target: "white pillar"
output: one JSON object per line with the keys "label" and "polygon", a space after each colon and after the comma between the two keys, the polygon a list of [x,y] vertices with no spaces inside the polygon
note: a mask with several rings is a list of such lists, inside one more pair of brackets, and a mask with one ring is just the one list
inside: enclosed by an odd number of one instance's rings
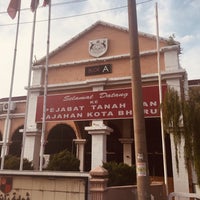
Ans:
{"label": "white pillar", "polygon": [[27,131],[26,132],[26,137],[24,149],[25,150],[24,153],[24,158],[29,159],[27,160],[32,161],[35,169],[38,169],[39,165],[39,153],[40,147],[41,133],[39,132],[37,132],[29,130]]}
{"label": "white pillar", "polygon": [[[176,148],[174,144],[174,141],[173,134],[170,134],[171,148],[172,162],[173,174],[174,192],[184,192],[189,193],[190,190],[189,185],[189,177],[188,172],[185,166],[184,151],[184,140],[182,137],[180,146],[177,147],[178,155],[179,169],[179,173],[177,170],[176,165],[176,156],[175,158],[176,152]],[[167,53],[165,53],[165,59],[167,59],[167,68],[168,70],[173,69],[173,66],[178,68],[178,64],[176,65],[175,66],[176,56],[175,52],[170,53],[170,52]],[[173,88],[177,91],[180,96],[181,94],[181,87],[180,80],[178,79],[169,79],[171,80],[167,80],[167,85]],[[171,58],[172,60],[169,59]]]}
{"label": "white pillar", "polygon": [[80,171],[83,172],[84,170],[84,151],[85,147],[86,139],[74,139],[73,141],[75,142],[76,146],[76,151],[77,149],[76,153],[76,157],[80,160]]}
{"label": "white pillar", "polygon": [[[29,98],[29,100],[28,110],[26,114],[27,114],[27,126],[25,131],[26,133],[25,137],[24,152],[24,158],[26,158],[31,161],[33,161],[34,168],[37,169],[38,169],[39,165],[39,156],[41,137],[41,125],[40,125],[35,122],[37,103],[37,99],[40,94],[40,91],[31,91]],[[38,69],[33,71],[32,86],[32,87],[37,86],[35,87],[42,86],[42,78],[43,76],[42,69]]]}
{"label": "white pillar", "polygon": [[[2,146],[1,155],[2,158],[4,152],[4,156],[8,155],[9,153],[9,147],[10,143],[9,140],[11,132],[10,133],[11,129],[11,119],[9,118],[7,119],[5,119],[4,129],[3,138]],[[6,123],[8,123],[7,126],[6,128]],[[4,147],[4,143],[5,141],[5,145]],[[5,121],[8,120],[8,122]],[[8,130],[5,129],[7,128]],[[4,150],[2,149],[5,148]]]}
{"label": "white pillar", "polygon": [[123,162],[128,165],[131,166],[132,164],[132,147],[133,139],[131,138],[120,138],[119,140],[123,145]]}
{"label": "white pillar", "polygon": [[187,170],[185,166],[184,153],[184,142],[182,138],[181,143],[177,150],[178,151],[178,155],[179,173],[177,170],[177,165],[176,161],[174,139],[172,134],[170,134],[171,144],[172,161],[173,173],[174,191],[175,192],[182,192],[189,193],[189,178]]}
{"label": "white pillar", "polygon": [[33,92],[30,94],[29,101],[29,105],[27,113],[27,123],[25,139],[24,150],[24,158],[26,158],[31,161],[33,161],[34,168],[37,169],[38,169],[39,165],[39,155],[41,135],[41,131],[35,121],[36,112],[37,102],[37,98],[39,94],[38,92]]}
{"label": "white pillar", "polygon": [[106,147],[107,135],[109,135],[113,130],[109,127],[104,125],[102,120],[98,121],[94,121],[92,122],[92,126],[88,127],[85,127],[85,130],[88,131],[88,134],[91,134],[92,138],[92,146],[91,163],[91,169],[93,169],[99,166],[102,166],[103,162],[106,162],[106,152],[107,148]]}

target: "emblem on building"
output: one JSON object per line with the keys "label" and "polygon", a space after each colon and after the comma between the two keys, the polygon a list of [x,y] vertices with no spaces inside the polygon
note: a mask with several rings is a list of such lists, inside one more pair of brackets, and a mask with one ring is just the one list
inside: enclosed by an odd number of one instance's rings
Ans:
{"label": "emblem on building", "polygon": [[12,189],[12,177],[0,177],[0,188],[1,192],[3,192],[5,194],[9,193]]}
{"label": "emblem on building", "polygon": [[99,57],[103,55],[107,52],[108,46],[108,39],[106,38],[101,39],[93,40],[89,41],[89,54],[94,57]]}

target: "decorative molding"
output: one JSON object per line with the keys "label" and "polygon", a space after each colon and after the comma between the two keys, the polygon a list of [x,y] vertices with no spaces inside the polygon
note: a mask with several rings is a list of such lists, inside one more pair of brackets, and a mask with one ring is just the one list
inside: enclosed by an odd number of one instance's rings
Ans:
{"label": "decorative molding", "polygon": [[[83,65],[92,63],[96,62],[117,60],[121,59],[125,59],[130,58],[130,54],[129,53],[127,54],[123,54],[119,55],[109,56],[98,58],[84,59],[86,60],[71,61],[64,63],[53,64],[49,64],[49,68],[56,68],[69,66],[78,65]],[[160,52],[164,52],[168,51],[177,50],[179,49],[179,46],[177,45],[172,45],[174,46],[169,46],[161,48],[160,51]],[[152,55],[157,53],[157,52],[156,48],[155,50],[151,50],[140,52],[140,56]],[[31,68],[34,70],[39,70],[44,69],[45,65],[35,65]]]}
{"label": "decorative molding", "polygon": [[[103,78],[91,79],[82,81],[66,83],[56,84],[52,84],[48,86],[48,91],[58,91],[74,89],[78,89],[91,87],[105,85],[118,85],[131,84],[131,76],[127,76],[125,77]],[[186,71],[183,69],[176,69],[178,70],[168,71],[162,72],[161,76],[163,81],[174,79],[181,79],[184,75],[185,77]],[[158,74],[156,73],[152,73],[154,74],[142,75],[142,82],[145,83],[149,82],[158,81]],[[43,85],[37,85],[39,86],[34,86],[30,87],[31,92],[43,92]]]}

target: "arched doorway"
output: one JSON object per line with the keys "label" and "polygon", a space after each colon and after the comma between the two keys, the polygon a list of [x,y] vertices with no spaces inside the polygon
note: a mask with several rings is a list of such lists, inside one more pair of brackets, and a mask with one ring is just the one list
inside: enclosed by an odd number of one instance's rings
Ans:
{"label": "arched doorway", "polygon": [[58,124],[50,130],[47,140],[47,143],[45,147],[45,154],[54,154],[59,152],[65,149],[66,149],[71,152],[75,154],[75,146],[73,141],[76,137],[74,130],[68,125],[64,124]]}
{"label": "arched doorway", "polygon": [[12,136],[11,140],[11,144],[9,148],[9,154],[12,155],[20,157],[21,153],[22,140],[23,134],[23,133],[19,131],[23,129],[23,126],[22,126],[20,127],[16,130]]}
{"label": "arched doorway", "polygon": [[[164,176],[163,161],[162,141],[161,134],[161,125],[160,118],[146,118],[145,121],[146,128],[147,144],[148,156],[149,168],[149,172],[150,176],[156,177],[154,176],[162,177]],[[166,134],[165,137],[166,158],[167,162],[167,171],[168,177],[172,177],[172,166],[171,149],[170,138],[169,134]]]}

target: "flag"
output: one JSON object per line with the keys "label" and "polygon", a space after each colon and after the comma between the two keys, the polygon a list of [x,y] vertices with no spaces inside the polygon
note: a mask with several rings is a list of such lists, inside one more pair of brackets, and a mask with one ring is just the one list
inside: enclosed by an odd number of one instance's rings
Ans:
{"label": "flag", "polygon": [[43,7],[47,6],[48,5],[50,0],[44,0],[43,3]]}
{"label": "flag", "polygon": [[19,11],[20,7],[21,0],[11,0],[7,9],[7,12],[9,16],[13,19],[15,18],[17,11]]}
{"label": "flag", "polygon": [[39,4],[39,0],[31,0],[31,6],[30,7],[32,12],[34,12],[37,8]]}

